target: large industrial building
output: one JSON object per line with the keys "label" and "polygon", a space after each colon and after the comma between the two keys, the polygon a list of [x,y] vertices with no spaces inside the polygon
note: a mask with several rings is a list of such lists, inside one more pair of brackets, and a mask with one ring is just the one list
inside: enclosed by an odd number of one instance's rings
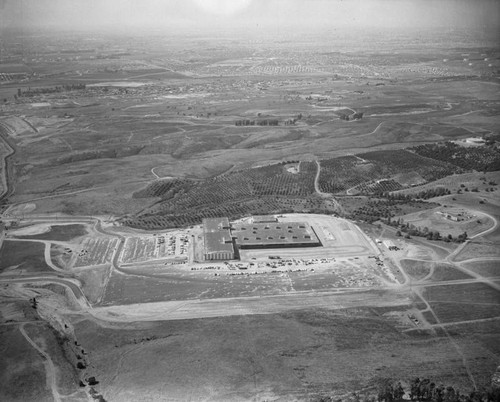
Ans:
{"label": "large industrial building", "polygon": [[274,223],[266,223],[236,224],[232,229],[232,235],[239,248],[244,249],[274,248],[297,247],[311,247],[322,246],[313,229],[309,224],[300,222],[276,222]]}
{"label": "large industrial building", "polygon": [[204,236],[204,260],[230,260],[235,258],[235,255],[233,241],[230,230],[230,226],[228,218],[212,218],[203,220]]}
{"label": "large industrial building", "polygon": [[205,219],[203,222],[205,247],[204,252],[205,260],[223,260],[234,259],[236,249],[249,249],[301,247],[318,247],[322,245],[314,230],[308,223],[298,222],[278,222],[277,219],[273,219],[258,217],[258,219],[251,219],[251,223],[238,223],[231,226],[227,218]]}

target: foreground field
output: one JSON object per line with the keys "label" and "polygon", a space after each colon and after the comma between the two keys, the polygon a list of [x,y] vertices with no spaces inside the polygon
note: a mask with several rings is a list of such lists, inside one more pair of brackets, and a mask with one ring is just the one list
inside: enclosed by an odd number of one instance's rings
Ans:
{"label": "foreground field", "polygon": [[[75,331],[84,346],[94,345],[90,357],[96,368],[93,372],[100,381],[99,388],[105,397],[110,400],[155,399],[168,395],[173,400],[241,401],[250,399],[283,401],[292,400],[310,400],[322,396],[340,397],[350,393],[353,388],[373,392],[383,378],[410,378],[424,376],[463,389],[470,386],[469,379],[459,356],[447,337],[441,337],[427,333],[403,334],[399,321],[391,319],[390,309],[324,310],[320,309],[306,310],[260,316],[248,316],[116,325],[103,329],[88,321],[82,321],[75,325]],[[473,357],[482,362],[471,371],[475,378],[485,378],[496,368],[497,362],[486,345],[476,345]],[[472,342],[469,335],[465,334],[458,339],[465,344]],[[484,335],[496,333],[495,327],[490,327]]]}

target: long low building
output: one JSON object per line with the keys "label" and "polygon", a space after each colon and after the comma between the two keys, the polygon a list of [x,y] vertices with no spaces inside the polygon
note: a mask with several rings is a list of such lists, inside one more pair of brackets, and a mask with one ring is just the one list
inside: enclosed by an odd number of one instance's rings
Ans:
{"label": "long low building", "polygon": [[235,224],[232,228],[231,233],[238,247],[242,249],[263,248],[305,247],[317,247],[322,245],[313,229],[309,224],[301,222],[276,222],[270,223],[243,223]]}

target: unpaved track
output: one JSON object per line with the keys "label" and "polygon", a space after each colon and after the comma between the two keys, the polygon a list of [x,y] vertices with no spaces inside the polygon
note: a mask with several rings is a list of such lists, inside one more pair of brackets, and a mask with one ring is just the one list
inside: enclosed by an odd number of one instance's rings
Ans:
{"label": "unpaved track", "polygon": [[[478,388],[464,352],[458,343],[448,331],[446,327],[461,324],[469,324],[478,322],[489,321],[500,319],[500,317],[496,317],[459,322],[442,323],[430,304],[425,298],[423,290],[427,287],[463,284],[468,284],[483,283],[500,292],[500,285],[493,280],[498,278],[486,278],[462,265],[466,262],[483,260],[479,257],[459,262],[454,261],[454,258],[469,244],[470,240],[476,238],[484,236],[493,232],[498,228],[498,222],[492,215],[486,214],[495,224],[490,228],[473,236],[450,253],[442,261],[434,261],[434,263],[445,263],[470,276],[470,279],[429,282],[435,270],[435,264],[432,265],[430,273],[423,278],[409,285],[412,287],[413,291],[426,305],[426,309],[419,312],[427,311],[431,313],[437,324],[431,324],[424,320],[425,326],[429,328],[440,328],[446,335],[452,345],[460,356],[471,383],[475,390]],[[421,261],[429,262],[430,261],[409,258],[405,258],[406,260]],[[398,260],[397,262],[402,272],[405,272]],[[484,258],[484,260],[491,261],[493,258]],[[492,306],[497,306],[499,303],[491,303]],[[454,299],[453,303],[458,303]]]}
{"label": "unpaved track", "polygon": [[444,327],[439,319],[438,315],[435,313],[430,304],[423,296],[419,289],[416,289],[415,292],[426,305],[426,310],[430,312],[434,318],[437,323],[432,326],[438,327],[445,333],[448,339],[455,349],[460,356],[464,367],[468,375],[470,381],[474,389],[478,389],[476,383],[469,366],[467,359],[460,346],[449,333],[446,327]]}
{"label": "unpaved track", "polygon": [[332,194],[322,192],[319,187],[319,181],[321,170],[321,166],[319,161],[315,160],[316,165],[317,163],[317,170],[315,178],[314,183],[315,190],[317,194],[324,198],[327,198],[334,202],[337,210],[341,215],[345,215],[345,211],[343,209],[341,204],[334,198]]}
{"label": "unpaved track", "polygon": [[47,386],[51,391],[55,402],[61,402],[61,396],[58,391],[57,385],[57,381],[56,368],[49,355],[32,340],[28,335],[25,330],[25,322],[19,326],[19,330],[26,340],[30,343],[32,347],[36,349],[41,356],[46,370],[46,382]]}
{"label": "unpaved track", "polygon": [[[9,164],[9,159],[16,153],[14,146],[9,142],[8,137],[8,127],[0,122],[0,139],[5,145],[8,151],[7,155],[1,155],[1,178],[2,186],[0,196],[0,200],[7,197],[11,192],[12,194],[11,181],[9,175],[9,171],[11,167]],[[5,133],[1,131],[5,129]]]}
{"label": "unpaved track", "polygon": [[244,297],[213,299],[175,301],[140,304],[134,304],[122,306],[98,307],[94,308],[91,314],[96,318],[106,321],[124,322],[131,321],[155,321],[217,317],[240,315],[275,314],[285,311],[315,308],[325,308],[331,310],[365,306],[398,306],[411,304],[411,295],[409,290],[396,291],[390,290],[369,291],[358,289],[349,289],[340,291],[314,292],[296,292],[280,295],[256,297]]}

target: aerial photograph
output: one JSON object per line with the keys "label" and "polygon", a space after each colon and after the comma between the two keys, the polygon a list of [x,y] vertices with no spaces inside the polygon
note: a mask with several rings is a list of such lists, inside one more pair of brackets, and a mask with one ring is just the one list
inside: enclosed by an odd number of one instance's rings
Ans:
{"label": "aerial photograph", "polygon": [[153,402],[157,401],[256,402],[499,402],[500,393],[500,0],[0,0],[0,402]]}

